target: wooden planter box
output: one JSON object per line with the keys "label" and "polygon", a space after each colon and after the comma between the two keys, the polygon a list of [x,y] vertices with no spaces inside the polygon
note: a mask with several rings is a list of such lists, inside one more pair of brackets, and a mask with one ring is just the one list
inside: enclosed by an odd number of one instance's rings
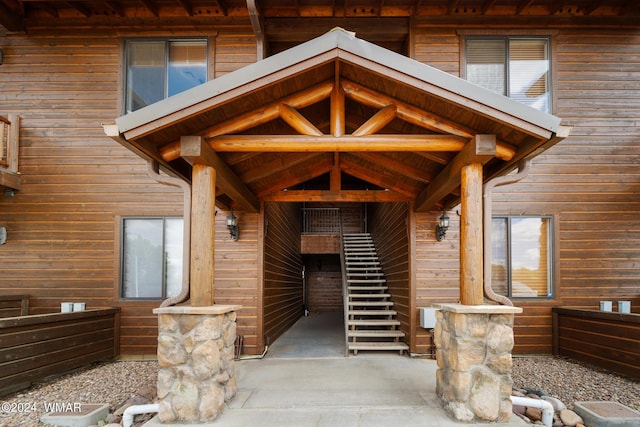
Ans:
{"label": "wooden planter box", "polygon": [[111,359],[119,355],[119,330],[120,308],[109,308],[67,313],[57,313],[16,317],[0,319],[0,396],[29,386],[32,383],[53,375],[57,375],[94,362]]}
{"label": "wooden planter box", "polygon": [[554,355],[564,356],[628,376],[633,379],[640,379],[640,314],[630,313],[606,312],[594,310],[585,310],[561,308],[554,308],[552,312],[553,318],[553,351]]}

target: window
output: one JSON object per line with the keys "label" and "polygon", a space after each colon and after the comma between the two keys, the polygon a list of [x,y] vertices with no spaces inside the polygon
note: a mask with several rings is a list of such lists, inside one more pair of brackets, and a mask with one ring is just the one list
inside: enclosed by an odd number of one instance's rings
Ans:
{"label": "window", "polygon": [[125,109],[129,113],[205,82],[207,78],[207,43],[205,39],[180,39],[176,40],[129,40],[125,42],[126,76]]}
{"label": "window", "polygon": [[491,269],[492,287],[495,292],[508,297],[524,298],[553,297],[552,276],[552,247],[552,218],[548,216],[520,216],[516,217],[492,217],[491,241],[492,249]]}
{"label": "window", "polygon": [[121,297],[127,299],[162,299],[178,295],[181,289],[182,282],[183,248],[183,218],[124,218],[122,224]]}
{"label": "window", "polygon": [[466,43],[466,76],[468,80],[490,90],[509,97],[539,110],[546,112],[551,112],[549,39],[545,37],[530,38],[510,37],[492,37],[488,38],[467,38]]}

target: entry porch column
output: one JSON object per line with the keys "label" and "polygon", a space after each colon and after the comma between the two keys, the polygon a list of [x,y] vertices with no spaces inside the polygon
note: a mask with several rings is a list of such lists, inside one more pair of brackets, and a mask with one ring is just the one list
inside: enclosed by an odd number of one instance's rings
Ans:
{"label": "entry porch column", "polygon": [[460,253],[460,304],[439,304],[434,338],[438,363],[436,392],[448,413],[458,422],[506,422],[512,417],[512,406],[510,398],[512,386],[511,374],[512,364],[511,352],[514,344],[513,326],[514,314],[519,313],[522,309],[509,306],[485,305],[483,295],[483,211],[482,206],[483,164],[495,155],[495,135],[477,135],[470,143],[466,160],[460,167],[461,202]]}
{"label": "entry porch column", "polygon": [[191,217],[183,219],[191,221],[190,294],[190,305],[159,308],[153,311],[159,315],[158,362],[160,367],[157,388],[159,403],[158,418],[163,423],[199,423],[212,421],[222,412],[225,402],[230,401],[235,395],[237,387],[234,372],[234,350],[236,335],[236,312],[242,306],[232,305],[214,305],[215,208],[216,170],[209,161],[216,156],[200,137],[181,137],[181,156],[192,164]]}

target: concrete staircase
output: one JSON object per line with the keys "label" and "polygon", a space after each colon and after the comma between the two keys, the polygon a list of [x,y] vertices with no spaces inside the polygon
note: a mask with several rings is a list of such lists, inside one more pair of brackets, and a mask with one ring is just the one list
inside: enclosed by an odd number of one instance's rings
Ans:
{"label": "concrete staircase", "polygon": [[367,232],[358,234],[343,234],[344,263],[343,268],[346,274],[345,325],[347,346],[346,353],[352,352],[356,354],[361,350],[387,351],[387,350],[403,352],[408,350],[408,346],[400,340],[406,335],[397,328],[401,324],[396,318],[397,312],[393,310],[393,303],[388,292],[388,288],[372,238]]}

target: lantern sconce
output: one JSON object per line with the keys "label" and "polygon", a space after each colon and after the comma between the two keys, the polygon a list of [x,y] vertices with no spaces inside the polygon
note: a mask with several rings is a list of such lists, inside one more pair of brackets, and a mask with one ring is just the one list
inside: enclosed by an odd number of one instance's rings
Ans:
{"label": "lantern sconce", "polygon": [[449,226],[449,218],[446,212],[446,210],[443,210],[443,212],[439,219],[439,223],[436,227],[436,235],[437,241],[442,241],[446,235],[446,232]]}
{"label": "lantern sconce", "polygon": [[237,216],[235,216],[233,212],[233,208],[232,207],[229,214],[226,218],[226,222],[227,228],[230,234],[230,236],[233,241],[237,241],[239,238],[239,231],[238,220]]}

